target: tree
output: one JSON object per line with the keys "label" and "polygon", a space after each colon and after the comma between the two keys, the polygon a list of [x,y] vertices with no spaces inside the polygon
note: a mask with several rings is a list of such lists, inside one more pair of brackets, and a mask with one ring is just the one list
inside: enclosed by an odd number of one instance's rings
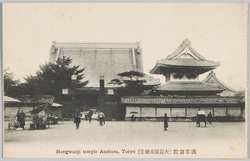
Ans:
{"label": "tree", "polygon": [[19,80],[14,80],[14,76],[12,72],[9,72],[9,69],[4,69],[4,92],[5,94],[10,96],[10,92],[11,94],[14,89],[20,82]]}
{"label": "tree", "polygon": [[120,85],[124,84],[125,86],[122,88],[121,89],[122,94],[125,95],[138,95],[143,94],[145,90],[149,90],[153,89],[153,86],[147,86],[143,84],[146,83],[145,74],[141,72],[135,71],[131,70],[133,71],[125,72],[123,72],[116,75],[120,77],[119,79],[113,79],[108,83],[111,84],[115,84]]}
{"label": "tree", "polygon": [[77,83],[78,87],[86,86],[85,85],[89,82],[87,81],[82,81],[84,78],[83,70],[84,72],[85,68],[83,68],[79,69],[80,66],[75,66],[71,67],[72,60],[68,57],[64,57],[62,58],[58,58],[58,59],[55,64],[51,63],[45,63],[44,65],[40,65],[40,70],[36,72],[35,76],[30,75],[25,78],[23,78],[27,81],[19,86],[19,91],[23,91],[22,92],[18,94],[37,95],[60,95],[63,89],[67,88],[71,88],[71,78],[72,74],[77,76]]}

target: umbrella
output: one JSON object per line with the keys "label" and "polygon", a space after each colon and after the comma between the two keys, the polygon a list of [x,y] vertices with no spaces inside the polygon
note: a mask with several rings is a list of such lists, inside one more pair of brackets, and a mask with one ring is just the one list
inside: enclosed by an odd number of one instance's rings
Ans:
{"label": "umbrella", "polygon": [[99,112],[98,115],[98,117],[105,117],[104,113],[103,112]]}
{"label": "umbrella", "polygon": [[104,115],[104,113],[103,112],[99,112],[99,115]]}
{"label": "umbrella", "polygon": [[3,97],[4,103],[20,103],[22,102],[14,98],[6,96]]}
{"label": "umbrella", "polygon": [[41,105],[34,109],[30,111],[28,111],[32,114],[37,114],[46,109],[47,105],[48,104],[45,104]]}
{"label": "umbrella", "polygon": [[138,114],[138,112],[133,111],[131,112],[129,113],[131,114]]}
{"label": "umbrella", "polygon": [[205,111],[198,111],[198,115],[205,115]]}
{"label": "umbrella", "polygon": [[50,106],[55,107],[62,107],[63,105],[56,103],[54,103]]}

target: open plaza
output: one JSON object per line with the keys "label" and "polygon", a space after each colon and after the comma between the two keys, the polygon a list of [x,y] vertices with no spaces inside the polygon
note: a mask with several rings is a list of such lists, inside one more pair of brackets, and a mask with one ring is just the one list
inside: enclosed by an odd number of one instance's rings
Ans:
{"label": "open plaza", "polygon": [[201,127],[197,127],[195,122],[169,122],[168,132],[163,130],[163,122],[153,122],[145,121],[139,122],[121,121],[106,121],[105,126],[100,126],[98,121],[92,120],[91,124],[87,121],[82,121],[78,130],[72,121],[63,121],[56,125],[52,125],[48,128],[43,130],[30,130],[27,123],[24,130],[17,130],[9,129],[6,121],[4,124],[4,157],[21,157],[28,158],[32,157],[63,158],[136,158],[184,158],[195,158],[200,157],[204,158],[208,157],[219,158],[238,158],[246,155],[246,151],[245,132],[245,122],[213,122],[205,127],[202,122]]}

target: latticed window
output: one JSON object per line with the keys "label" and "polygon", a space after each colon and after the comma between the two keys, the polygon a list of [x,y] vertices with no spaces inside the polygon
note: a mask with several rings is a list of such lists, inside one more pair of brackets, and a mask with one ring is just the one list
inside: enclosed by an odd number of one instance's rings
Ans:
{"label": "latticed window", "polygon": [[197,75],[194,73],[188,73],[187,76],[188,79],[193,79],[197,78]]}
{"label": "latticed window", "polygon": [[174,73],[173,76],[175,79],[182,79],[183,78],[183,74],[181,73]]}

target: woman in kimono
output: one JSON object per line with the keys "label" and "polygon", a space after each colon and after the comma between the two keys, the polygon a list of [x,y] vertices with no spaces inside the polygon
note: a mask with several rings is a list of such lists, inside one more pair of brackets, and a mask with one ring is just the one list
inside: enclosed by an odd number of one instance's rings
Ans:
{"label": "woman in kimono", "polygon": [[167,115],[165,112],[164,117],[164,131],[167,131],[168,126]]}

